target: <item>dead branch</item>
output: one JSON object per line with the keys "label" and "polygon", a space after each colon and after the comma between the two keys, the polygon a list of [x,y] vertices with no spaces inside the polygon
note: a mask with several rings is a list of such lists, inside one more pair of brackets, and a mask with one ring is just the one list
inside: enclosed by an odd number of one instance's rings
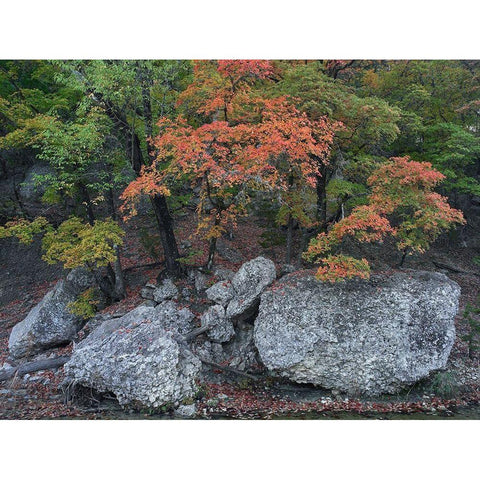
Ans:
{"label": "dead branch", "polygon": [[70,356],[61,356],[55,358],[39,360],[13,367],[2,372],[0,372],[0,382],[7,380],[15,376],[21,376],[30,373],[42,370],[46,370],[55,369],[60,367],[64,365],[70,358]]}

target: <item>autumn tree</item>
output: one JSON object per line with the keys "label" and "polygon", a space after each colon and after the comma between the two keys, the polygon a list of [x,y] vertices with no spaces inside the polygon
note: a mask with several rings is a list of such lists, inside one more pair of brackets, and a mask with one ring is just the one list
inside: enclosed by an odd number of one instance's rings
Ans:
{"label": "autumn tree", "polygon": [[[56,62],[62,73],[61,80],[66,85],[79,91],[83,97],[83,104],[100,110],[113,124],[113,136],[124,145],[125,159],[133,171],[134,176],[140,176],[144,165],[149,165],[154,153],[149,139],[155,134],[155,118],[171,114],[174,110],[175,99],[178,91],[182,89],[182,78],[188,75],[189,62],[179,61],[160,61],[126,60],[116,61],[100,60],[98,61],[80,61]],[[153,208],[164,253],[166,269],[170,275],[181,275],[181,266],[178,260],[180,256],[174,232],[173,220],[165,196],[157,193],[149,197]]]}
{"label": "autumn tree", "polygon": [[184,118],[178,117],[174,122],[163,118],[159,123],[161,133],[153,143],[158,155],[150,168],[143,168],[143,175],[129,185],[123,195],[126,213],[135,213],[135,201],[141,193],[169,195],[169,185],[183,177],[189,178],[193,186],[199,188],[198,229],[209,243],[207,269],[212,267],[217,239],[224,233],[228,224],[235,225],[238,215],[244,214],[250,189],[263,189],[289,193],[282,197],[288,210],[286,216],[290,219],[295,209],[287,206],[285,200],[292,197],[294,182],[299,178],[312,185],[317,174],[317,165],[311,158],[325,156],[333,137],[333,129],[324,118],[312,121],[294,107],[286,97],[270,98],[261,95],[253,87],[255,81],[267,80],[274,70],[268,61],[237,61],[197,62],[195,69],[195,80],[180,97],[180,102],[194,108],[197,115],[207,121],[198,127],[189,125]]}
{"label": "autumn tree", "polygon": [[0,238],[15,237],[22,243],[26,245],[31,244],[37,235],[43,235],[42,246],[44,253],[42,258],[49,264],[61,263],[66,270],[81,267],[86,268],[94,274],[97,283],[105,298],[111,301],[119,300],[123,292],[118,292],[118,287],[112,279],[101,274],[101,268],[106,267],[117,260],[117,247],[123,243],[123,231],[116,222],[111,219],[103,220],[96,220],[91,224],[73,216],[60,224],[56,229],[43,217],[38,217],[32,221],[24,219],[13,220],[0,227]]}
{"label": "autumn tree", "polygon": [[[313,120],[327,116],[333,122],[340,122],[342,126],[337,132],[327,158],[317,158],[319,172],[316,183],[317,215],[320,230],[324,230],[340,215],[337,211],[328,216],[328,198],[329,184],[332,179],[336,180],[332,193],[338,193],[338,198],[348,197],[352,187],[357,190],[362,186],[355,178],[344,178],[343,172],[345,167],[363,158],[383,156],[389,153],[388,147],[397,137],[399,133],[398,123],[401,117],[399,109],[391,106],[384,100],[373,97],[363,97],[356,94],[355,90],[338,77],[338,73],[347,68],[351,69],[353,64],[351,61],[300,62],[282,62],[278,67],[281,72],[281,79],[275,84],[275,90],[282,94],[287,94],[294,98],[296,107]],[[340,202],[339,209],[340,211],[344,202]],[[343,180],[349,182],[344,185]]]}
{"label": "autumn tree", "polygon": [[384,240],[387,235],[391,235],[395,240],[397,248],[402,254],[401,267],[406,256],[415,252],[424,253],[435,239],[444,231],[455,225],[465,223],[461,212],[449,206],[446,198],[433,191],[438,184],[445,179],[444,175],[434,169],[430,163],[413,161],[408,157],[396,157],[382,165],[368,180],[371,190],[367,205],[358,206],[346,217],[334,225],[327,233],[323,232],[312,240],[305,255],[305,259],[321,263],[316,275],[319,279],[334,282],[353,277],[368,278],[370,269],[367,259],[356,259],[338,251],[344,238],[349,237],[361,243],[378,242]]}

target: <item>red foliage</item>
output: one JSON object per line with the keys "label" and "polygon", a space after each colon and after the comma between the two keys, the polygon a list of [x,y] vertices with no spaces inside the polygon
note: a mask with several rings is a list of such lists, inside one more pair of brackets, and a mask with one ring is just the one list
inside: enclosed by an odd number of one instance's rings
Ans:
{"label": "red foliage", "polygon": [[[342,242],[343,237],[349,236],[360,242],[370,242],[381,241],[388,235],[392,235],[396,240],[398,249],[407,254],[415,251],[422,254],[442,231],[449,229],[455,224],[465,223],[462,213],[449,205],[446,198],[431,190],[444,179],[444,175],[432,168],[431,163],[412,161],[407,157],[393,157],[368,178],[368,182],[372,189],[368,204],[354,208],[351,214],[333,226],[328,234],[322,233],[311,242],[305,258],[319,261],[320,265],[317,275],[321,280],[335,281],[356,276],[367,279],[369,268],[365,258],[360,261],[343,255],[330,255],[331,250]],[[388,216],[395,216],[398,225],[393,227]]]}

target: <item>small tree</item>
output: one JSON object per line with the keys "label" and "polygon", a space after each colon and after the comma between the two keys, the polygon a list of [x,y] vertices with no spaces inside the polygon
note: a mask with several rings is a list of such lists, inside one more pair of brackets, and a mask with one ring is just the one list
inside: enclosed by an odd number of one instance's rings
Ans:
{"label": "small tree", "polygon": [[65,269],[70,269],[80,267],[88,268],[94,274],[98,285],[105,297],[111,300],[120,300],[115,284],[111,278],[103,277],[100,273],[101,268],[107,266],[116,259],[116,247],[122,245],[124,233],[117,223],[110,219],[102,221],[96,220],[93,224],[85,223],[77,217],[71,217],[65,221],[55,230],[44,217],[39,217],[31,222],[24,219],[8,222],[4,227],[0,227],[0,238],[17,237],[24,244],[29,244],[33,241],[36,234],[44,233],[42,248],[45,252],[42,258],[49,264],[62,263]]}
{"label": "small tree", "polygon": [[381,241],[389,234],[395,238],[397,248],[402,252],[401,267],[407,255],[415,252],[424,253],[439,234],[457,224],[463,224],[465,221],[461,212],[449,206],[446,198],[434,192],[433,188],[444,179],[444,175],[433,169],[430,163],[411,161],[409,157],[394,157],[380,167],[367,181],[372,190],[368,200],[368,204],[354,208],[351,214],[334,225],[328,233],[322,233],[312,240],[303,258],[320,263],[317,275],[319,279],[329,281],[339,281],[357,276],[363,278],[369,278],[370,267],[366,259],[359,260],[347,255],[335,254],[333,250],[338,249],[344,237],[350,237],[361,243]]}

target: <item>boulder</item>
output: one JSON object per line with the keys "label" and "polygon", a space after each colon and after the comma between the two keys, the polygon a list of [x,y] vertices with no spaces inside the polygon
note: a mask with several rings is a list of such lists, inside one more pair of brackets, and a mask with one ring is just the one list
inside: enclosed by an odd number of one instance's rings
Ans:
{"label": "boulder", "polygon": [[427,376],[431,371],[444,368],[455,338],[454,318],[457,312],[460,287],[441,273],[412,271],[385,275],[373,275],[369,281],[354,280],[333,284],[319,282],[310,273],[298,272],[285,277],[262,295],[254,333],[255,343],[262,361],[271,372],[300,383],[310,383],[327,388],[340,390],[352,395],[378,395],[384,393],[395,393]]}
{"label": "boulder", "polygon": [[153,318],[157,320],[164,329],[184,336],[192,331],[195,327],[195,315],[187,308],[180,308],[174,301],[165,301],[155,307],[153,314]]}
{"label": "boulder", "polygon": [[91,332],[83,341],[78,344],[78,346],[85,347],[86,345],[98,343],[110,336],[114,332],[122,328],[125,328],[133,322],[137,324],[143,322],[143,321],[152,319],[155,315],[155,309],[152,307],[141,305],[122,316],[114,318],[106,318],[102,321],[92,325]]}
{"label": "boulder", "polygon": [[234,321],[239,321],[247,319],[254,315],[260,302],[260,294],[276,279],[276,271],[274,263],[270,260],[260,256],[250,261],[243,264],[232,279],[231,284],[234,293],[234,297],[228,304],[226,312],[228,318]]}
{"label": "boulder", "polygon": [[199,271],[195,271],[193,276],[194,280],[195,290],[199,293],[203,292],[208,287],[209,277],[209,276]]}
{"label": "boulder", "polygon": [[235,331],[232,322],[226,318],[225,308],[220,305],[213,305],[201,316],[201,325],[211,327],[207,332],[207,336],[213,341],[222,343],[227,342],[235,335]]}
{"label": "boulder", "polygon": [[153,290],[152,299],[158,303],[160,303],[166,300],[177,298],[179,294],[178,290],[176,286],[171,279],[165,279],[160,286]]}
{"label": "boulder", "polygon": [[206,290],[206,295],[208,299],[224,307],[225,307],[228,303],[233,297],[235,292],[230,281],[221,281],[216,283]]}
{"label": "boulder", "polygon": [[145,299],[148,300],[152,300],[153,302],[153,294],[157,287],[152,284],[148,283],[141,289],[140,294],[140,296]]}
{"label": "boulder", "polygon": [[77,345],[70,359],[65,365],[65,376],[64,385],[81,385],[92,388],[100,392],[113,392],[121,405],[129,405],[139,408],[154,408],[166,405],[178,405],[185,399],[193,397],[197,390],[195,381],[201,371],[201,363],[191,352],[187,345],[175,331],[166,331],[159,314],[154,308],[141,306],[123,317],[116,319],[118,328],[109,333],[113,323],[106,327],[107,322],[102,323],[103,330],[94,337],[90,336],[84,341]]}
{"label": "boulder", "polygon": [[[194,353],[203,359],[243,370],[254,369],[261,367],[257,350],[254,343],[253,328],[251,324],[244,322],[239,322],[235,328],[235,334],[227,343],[220,343],[212,341],[206,341],[201,343],[193,344]],[[204,374],[208,380],[211,373],[211,367],[204,366]]]}
{"label": "boulder", "polygon": [[54,169],[49,165],[41,163],[37,163],[27,170],[24,181],[21,184],[18,192],[20,197],[23,201],[40,201],[40,200],[46,189],[45,184],[40,182],[41,178],[50,175],[54,175],[55,173]]}
{"label": "boulder", "polygon": [[25,319],[13,327],[9,340],[9,350],[12,357],[18,358],[35,354],[54,347],[63,345],[71,341],[84,324],[83,318],[71,313],[68,306],[71,302],[75,301],[82,292],[96,284],[93,275],[85,269],[78,268],[71,271],[65,280],[60,280],[29,313]]}

